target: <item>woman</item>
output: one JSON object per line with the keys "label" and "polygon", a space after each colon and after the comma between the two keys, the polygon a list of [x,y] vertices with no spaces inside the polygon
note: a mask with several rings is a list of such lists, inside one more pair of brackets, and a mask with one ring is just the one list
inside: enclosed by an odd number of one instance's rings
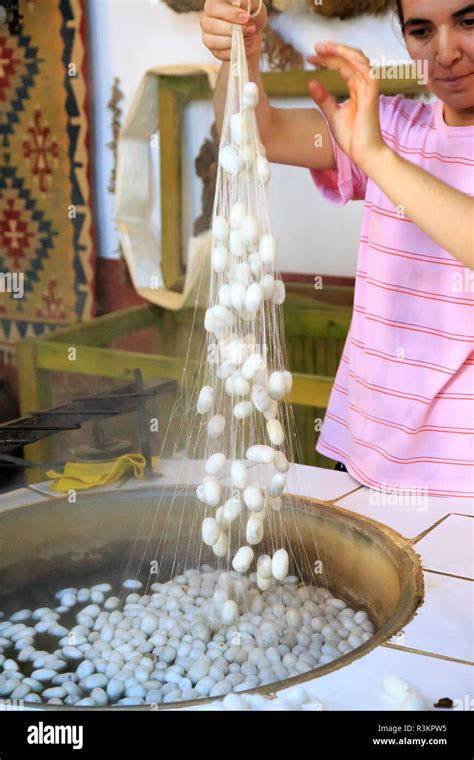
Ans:
{"label": "woman", "polygon": [[271,161],[309,168],[315,183],[326,198],[341,206],[351,200],[365,200],[356,279],[353,318],[316,450],[343,463],[354,478],[365,485],[382,490],[420,490],[433,496],[474,497],[474,134],[474,6],[466,0],[398,0],[397,9],[410,58],[427,64],[428,88],[439,100],[431,104],[403,98],[381,96],[367,57],[359,50],[331,42],[315,46],[316,54],[307,59],[315,65],[339,72],[347,84],[350,98],[340,106],[320,82],[310,82],[309,91],[319,109],[279,109],[271,107],[264,92],[259,71],[261,31],[266,22],[266,9],[252,20],[241,9],[220,0],[207,0],[201,22],[204,43],[223,63],[216,88],[214,102],[218,127],[222,123],[228,68],[232,23],[243,23],[249,69],[261,92],[257,115],[261,140]]}

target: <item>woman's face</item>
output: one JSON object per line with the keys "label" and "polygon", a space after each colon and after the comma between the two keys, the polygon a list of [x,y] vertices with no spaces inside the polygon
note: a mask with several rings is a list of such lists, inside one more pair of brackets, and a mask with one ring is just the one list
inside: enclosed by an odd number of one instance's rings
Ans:
{"label": "woman's face", "polygon": [[413,60],[426,60],[428,69],[428,86],[431,92],[454,110],[459,111],[474,108],[474,0],[417,0],[402,0],[402,5],[405,25],[404,32],[408,51]]}

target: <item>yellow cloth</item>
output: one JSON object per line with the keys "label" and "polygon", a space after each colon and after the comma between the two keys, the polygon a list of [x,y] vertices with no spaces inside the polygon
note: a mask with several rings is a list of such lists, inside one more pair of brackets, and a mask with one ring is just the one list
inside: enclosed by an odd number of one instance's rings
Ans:
{"label": "yellow cloth", "polygon": [[[45,475],[55,480],[51,488],[55,491],[66,492],[70,490],[83,490],[99,486],[109,485],[118,481],[126,475],[132,475],[137,478],[143,478],[146,464],[145,458],[140,454],[127,454],[106,462],[88,462],[84,463],[70,462],[66,463],[62,474],[50,469]],[[157,471],[158,457],[152,457],[152,465],[155,475]]]}

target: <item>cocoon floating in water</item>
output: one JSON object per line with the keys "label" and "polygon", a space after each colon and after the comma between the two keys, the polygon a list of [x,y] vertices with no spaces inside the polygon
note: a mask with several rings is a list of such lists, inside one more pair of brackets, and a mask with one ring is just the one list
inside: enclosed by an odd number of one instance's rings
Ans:
{"label": "cocoon floating in water", "polygon": [[231,480],[232,484],[235,488],[242,489],[246,488],[247,482],[247,473],[246,468],[244,463],[240,461],[234,461],[231,466]]}
{"label": "cocoon floating in water", "polygon": [[249,401],[241,401],[234,406],[233,413],[235,418],[238,419],[243,420],[251,416],[253,409],[253,404]]}
{"label": "cocoon floating in water", "polygon": [[216,507],[219,503],[221,495],[221,488],[219,483],[214,477],[210,477],[204,484],[204,490],[206,502],[210,507]]}
{"label": "cocoon floating in water", "polygon": [[257,160],[257,168],[258,174],[262,182],[266,185],[269,181],[271,176],[271,170],[270,165],[268,161],[265,157],[261,156]]}
{"label": "cocoon floating in water", "polygon": [[225,428],[225,418],[221,415],[215,415],[209,420],[207,428],[208,434],[210,438],[216,438],[220,436],[223,432]]}
{"label": "cocoon floating in water", "polygon": [[269,492],[270,496],[275,497],[280,496],[286,486],[286,482],[287,478],[286,473],[277,473],[272,477],[269,488]]}
{"label": "cocoon floating in water", "polygon": [[209,546],[212,546],[218,541],[221,531],[215,519],[211,517],[208,517],[203,520],[202,525],[202,539],[205,544]]}
{"label": "cocoon floating in water", "polygon": [[263,292],[261,286],[257,283],[252,283],[247,289],[245,295],[245,307],[247,311],[255,313],[261,308],[263,301]]}
{"label": "cocoon floating in water", "polygon": [[248,380],[252,380],[256,373],[265,366],[264,360],[260,354],[254,353],[249,356],[245,361],[242,367],[242,374],[244,378]]}
{"label": "cocoon floating in water", "polygon": [[198,413],[202,415],[208,412],[212,409],[214,402],[214,389],[210,386],[204,386],[201,390],[198,397],[197,404],[196,408]]}
{"label": "cocoon floating in water", "polygon": [[241,238],[240,229],[233,229],[230,234],[230,250],[232,255],[236,257],[241,258],[245,251],[245,247],[243,242]]}
{"label": "cocoon floating in water", "polygon": [[208,458],[205,465],[205,471],[207,475],[213,476],[221,471],[225,464],[226,458],[224,453],[215,453]]}
{"label": "cocoon floating in water", "polygon": [[256,486],[248,486],[243,492],[243,498],[244,502],[248,509],[254,512],[259,512],[263,509],[264,503],[263,496],[261,490]]}
{"label": "cocoon floating in water", "polygon": [[257,463],[264,464],[269,464],[273,461],[274,455],[274,450],[270,446],[264,445],[255,445],[246,450],[246,458],[250,461]]}
{"label": "cocoon floating in water", "polygon": [[274,579],[278,581],[283,581],[287,577],[289,568],[289,559],[287,551],[284,549],[279,549],[273,554],[272,561],[272,574]]}
{"label": "cocoon floating in water", "polygon": [[232,306],[231,293],[231,286],[228,284],[223,284],[219,289],[218,299],[220,304],[226,307]]}
{"label": "cocoon floating in water", "polygon": [[234,281],[231,286],[231,294],[232,306],[239,312],[244,308],[246,290],[245,286],[242,282]]}
{"label": "cocoon floating in water", "polygon": [[271,586],[272,582],[272,578],[266,579],[268,578],[263,578],[262,576],[257,573],[257,580],[256,580],[258,588],[262,591],[267,591]]}
{"label": "cocoon floating in water", "polygon": [[241,234],[243,242],[247,245],[253,245],[257,243],[259,232],[259,227],[257,218],[253,214],[249,214],[242,218],[241,227]]}
{"label": "cocoon floating in water", "polygon": [[287,391],[287,381],[283,372],[279,371],[271,372],[268,383],[268,387],[269,395],[272,399],[277,400],[281,399],[285,395]]}
{"label": "cocoon floating in water", "polygon": [[256,515],[252,514],[249,518],[247,522],[246,529],[246,537],[247,543],[251,545],[255,545],[261,542],[263,538],[264,530],[263,520]]}
{"label": "cocoon floating in water", "polygon": [[223,625],[228,626],[233,624],[237,620],[238,614],[238,608],[236,602],[233,600],[227,600],[224,604],[222,608],[221,618]]}
{"label": "cocoon floating in water", "polygon": [[219,215],[214,217],[212,228],[212,233],[213,237],[217,242],[222,243],[226,243],[227,239],[229,235],[229,225],[225,217]]}
{"label": "cocoon floating in water", "polygon": [[280,422],[276,418],[271,420],[267,421],[267,432],[272,445],[276,446],[280,446],[283,444],[285,436],[283,428]]}
{"label": "cocoon floating in water", "polygon": [[212,550],[215,555],[219,557],[224,557],[227,555],[228,547],[228,543],[229,543],[227,534],[225,532],[221,531],[218,538],[217,542],[212,545]]}
{"label": "cocoon floating in water", "polygon": [[275,304],[280,305],[285,301],[286,293],[284,284],[282,280],[276,280],[274,284],[274,289],[273,300]]}
{"label": "cocoon floating in water", "polygon": [[273,462],[275,467],[278,471],[282,473],[286,473],[289,469],[289,463],[285,455],[282,451],[274,451],[274,457]]}
{"label": "cocoon floating in water", "polygon": [[241,224],[242,219],[245,214],[245,207],[240,203],[236,203],[231,207],[230,218],[230,227],[233,229],[239,228]]}
{"label": "cocoon floating in water", "polygon": [[230,123],[232,140],[239,146],[241,141],[242,135],[242,117],[240,113],[236,113],[231,116],[231,121]]}
{"label": "cocoon floating in water", "polygon": [[263,275],[260,281],[260,285],[262,289],[263,295],[264,300],[268,300],[272,298],[274,289],[274,279],[272,275],[268,274]]}
{"label": "cocoon floating in water", "polygon": [[243,546],[238,549],[232,561],[232,567],[238,572],[243,573],[248,571],[253,560],[254,552],[252,548],[248,546]]}
{"label": "cocoon floating in water", "polygon": [[238,171],[239,167],[239,161],[238,156],[234,149],[230,146],[225,146],[220,149],[219,154],[219,161],[221,166],[225,172],[231,175],[236,175]]}
{"label": "cocoon floating in water", "polygon": [[252,388],[252,401],[255,407],[259,412],[263,412],[270,407],[270,399],[266,388],[261,385],[254,384]]}
{"label": "cocoon floating in water", "polygon": [[266,264],[274,264],[276,256],[276,241],[272,234],[266,234],[262,236],[260,246],[260,250],[262,261]]}
{"label": "cocoon floating in water", "polygon": [[272,561],[270,556],[266,555],[260,555],[257,561],[257,572],[262,578],[267,579],[272,579]]}
{"label": "cocoon floating in water", "polygon": [[243,88],[243,108],[255,108],[258,104],[259,97],[259,93],[257,85],[253,82],[247,82]]}
{"label": "cocoon floating in water", "polygon": [[228,252],[226,246],[221,244],[215,246],[212,250],[212,267],[215,273],[222,273],[226,270],[228,263]]}

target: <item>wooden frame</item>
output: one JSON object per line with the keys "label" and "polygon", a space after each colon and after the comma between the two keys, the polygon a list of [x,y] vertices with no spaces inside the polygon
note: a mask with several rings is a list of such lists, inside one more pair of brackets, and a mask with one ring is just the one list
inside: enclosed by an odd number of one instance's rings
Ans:
{"label": "wooden frame", "polygon": [[[111,313],[81,324],[59,330],[42,338],[23,340],[17,346],[17,360],[21,414],[51,407],[53,402],[49,372],[63,372],[119,379],[124,381],[133,380],[133,369],[139,367],[145,381],[165,378],[191,382],[195,380],[194,366],[189,360],[187,377],[183,375],[186,352],[185,347],[176,355],[180,343],[176,336],[174,352],[154,354],[111,348],[107,344],[116,339],[146,328],[154,327],[169,338],[180,333],[184,340],[188,338],[194,317],[194,309],[171,312],[155,305],[144,305]],[[299,357],[303,363],[313,351],[311,341],[335,345],[346,338],[352,315],[352,306],[318,302],[317,296],[308,284],[306,294],[289,292],[284,307],[285,333],[288,347],[297,344]],[[322,409],[326,409],[333,382],[333,376],[294,371],[294,381],[290,400],[294,405]],[[54,457],[53,441],[45,437],[33,445],[25,447],[25,457],[34,462],[51,461]],[[334,300],[349,301],[353,288],[332,286]],[[334,355],[330,370],[334,373],[340,356]],[[43,478],[37,473],[29,473],[29,483]],[[75,348],[75,360],[70,359],[70,348]]]}
{"label": "wooden frame", "polygon": [[[181,139],[183,110],[191,101],[211,99],[212,95],[207,76],[203,75],[177,76],[159,75],[160,170],[162,242],[162,269],[165,286],[169,288],[176,287],[182,280],[182,254],[184,247],[182,236],[182,206],[181,201],[182,171]],[[343,79],[335,72],[315,71],[300,71],[263,73],[262,78],[266,93],[271,98],[292,98],[308,96],[308,83],[314,79],[318,79],[337,97],[343,98],[348,96],[347,88]],[[426,92],[426,88],[418,84],[415,78],[407,79],[381,79],[381,93],[387,95],[402,94],[406,96],[418,96]]]}
{"label": "wooden frame", "polygon": [[[17,346],[17,357],[21,414],[48,408],[52,403],[48,372],[84,373],[110,378],[133,379],[133,369],[139,366],[145,381],[162,377],[182,381],[186,354],[176,355],[175,351],[155,355],[109,348],[106,343],[144,328],[154,326],[168,334],[181,330],[188,331],[194,314],[191,309],[173,312],[151,305],[143,305],[105,315],[87,322],[59,330],[42,338],[21,341]],[[288,296],[284,306],[285,332],[289,354],[293,349],[294,381],[290,401],[297,406],[324,410],[327,406],[341,352],[341,343],[345,340],[352,317],[353,287],[327,285],[322,293],[316,293],[310,283],[287,287]],[[190,101],[210,98],[211,92],[206,75],[160,76],[159,99],[162,234],[162,267],[165,285],[176,288],[182,280],[181,254],[183,249],[181,218],[181,131],[183,110]],[[309,80],[317,77],[337,97],[347,97],[347,91],[343,79],[331,72],[294,71],[263,74],[264,86],[269,97],[305,97]],[[426,90],[414,80],[382,80],[381,92],[388,95],[418,96]],[[52,441],[47,438],[25,449],[26,457],[37,462],[51,459]],[[324,363],[315,355],[324,344],[329,348]],[[77,359],[71,362],[67,351],[71,347],[76,348]],[[330,374],[317,372],[321,366],[329,367]],[[31,482],[40,479],[34,474],[29,476]],[[295,369],[300,364],[306,371]],[[318,341],[316,353],[313,341]]]}

